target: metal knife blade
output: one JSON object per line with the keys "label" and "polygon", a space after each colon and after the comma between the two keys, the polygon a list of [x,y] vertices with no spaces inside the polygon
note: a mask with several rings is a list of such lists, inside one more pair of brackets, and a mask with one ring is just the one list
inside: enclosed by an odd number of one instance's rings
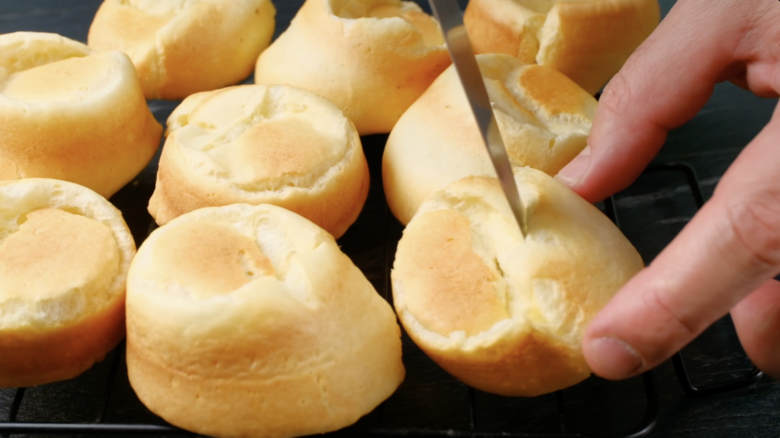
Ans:
{"label": "metal knife blade", "polygon": [[479,127],[484,143],[498,176],[502,188],[517,222],[524,237],[527,232],[525,212],[505,147],[496,123],[490,100],[467,33],[463,21],[463,16],[456,0],[429,0],[432,10],[442,29],[450,54]]}

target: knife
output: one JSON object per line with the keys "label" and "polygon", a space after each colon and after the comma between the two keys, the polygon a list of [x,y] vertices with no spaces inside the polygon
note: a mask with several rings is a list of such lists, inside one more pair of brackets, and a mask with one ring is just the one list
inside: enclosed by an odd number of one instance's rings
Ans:
{"label": "knife", "polygon": [[487,151],[495,169],[500,183],[510,207],[523,235],[527,235],[527,227],[524,207],[515,181],[511,165],[493,113],[492,106],[467,33],[463,21],[463,16],[456,0],[429,0],[432,10],[442,29],[448,49],[476,120]]}

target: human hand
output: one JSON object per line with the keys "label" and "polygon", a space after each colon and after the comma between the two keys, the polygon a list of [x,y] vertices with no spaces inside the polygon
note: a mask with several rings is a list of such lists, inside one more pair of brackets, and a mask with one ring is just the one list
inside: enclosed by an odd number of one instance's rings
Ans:
{"label": "human hand", "polygon": [[[771,121],[737,158],[720,181],[713,196],[670,245],[652,263],[628,283],[589,325],[583,340],[584,355],[595,373],[609,379],[627,378],[657,366],[731,310],[741,342],[756,366],[780,379],[780,282],[771,279],[780,272],[780,105]],[[780,2],[774,0],[680,0],[650,38],[637,51],[603,92],[590,137],[589,147],[557,176],[591,203],[602,199],[632,183],[661,148],[669,130],[687,122],[702,108],[712,94],[715,83],[728,80],[763,97],[776,97],[780,91]]]}

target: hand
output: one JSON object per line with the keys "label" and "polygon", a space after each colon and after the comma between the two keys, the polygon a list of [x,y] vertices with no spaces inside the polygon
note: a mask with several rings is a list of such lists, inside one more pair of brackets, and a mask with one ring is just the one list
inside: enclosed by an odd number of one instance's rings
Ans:
{"label": "hand", "polygon": [[[755,364],[769,374],[780,379],[780,283],[771,279],[780,272],[780,105],[771,121],[743,151],[725,174],[711,199],[652,264],[630,281],[589,325],[582,344],[586,358],[595,373],[611,380],[630,377],[659,365],[730,310],[742,344]],[[780,91],[780,3],[776,0],[679,0],[668,16],[605,89],[593,125],[588,148],[557,176],[590,202],[603,199],[634,181],[663,145],[669,130],[689,121],[707,102],[717,82],[728,80],[763,97],[776,97]]]}

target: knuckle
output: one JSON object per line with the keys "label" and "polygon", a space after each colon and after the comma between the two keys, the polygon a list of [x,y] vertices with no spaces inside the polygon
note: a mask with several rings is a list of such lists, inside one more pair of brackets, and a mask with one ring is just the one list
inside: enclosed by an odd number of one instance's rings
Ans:
{"label": "knuckle", "polygon": [[641,295],[646,307],[664,323],[660,325],[667,328],[669,339],[664,339],[664,345],[670,345],[673,340],[681,337],[690,338],[696,336],[702,330],[701,323],[695,315],[691,315],[687,316],[676,311],[674,306],[670,303],[668,303],[660,288],[654,288]]}
{"label": "knuckle", "polygon": [[631,91],[628,79],[624,70],[617,73],[610,81],[605,88],[599,100],[599,106],[604,107],[616,114],[622,114],[628,106],[631,99]]}
{"label": "knuckle", "polygon": [[765,193],[761,196],[747,196],[740,200],[726,204],[727,218],[729,230],[726,243],[733,243],[733,247],[740,251],[738,255],[741,264],[742,272],[751,277],[766,275],[774,275],[780,267],[780,190],[776,189],[769,193]]}

